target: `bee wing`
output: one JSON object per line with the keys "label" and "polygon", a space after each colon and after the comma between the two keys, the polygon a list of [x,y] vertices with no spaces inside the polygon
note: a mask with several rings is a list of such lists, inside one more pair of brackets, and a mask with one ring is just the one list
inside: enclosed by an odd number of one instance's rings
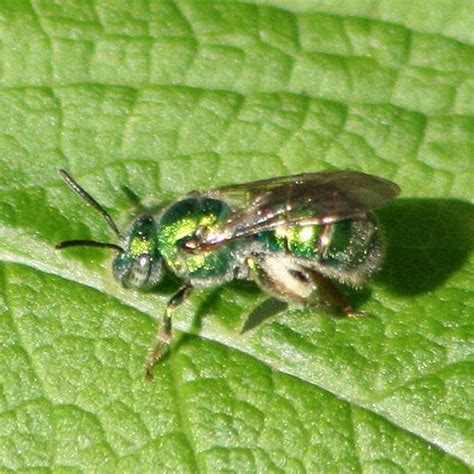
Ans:
{"label": "bee wing", "polygon": [[395,183],[379,177],[351,170],[329,171],[288,176],[217,188],[210,191],[210,195],[216,195],[234,205],[237,210],[231,214],[225,225],[216,230],[207,232],[199,242],[199,248],[208,248],[220,245],[230,241],[248,236],[280,226],[309,225],[321,225],[336,222],[381,206],[400,193],[400,189]]}

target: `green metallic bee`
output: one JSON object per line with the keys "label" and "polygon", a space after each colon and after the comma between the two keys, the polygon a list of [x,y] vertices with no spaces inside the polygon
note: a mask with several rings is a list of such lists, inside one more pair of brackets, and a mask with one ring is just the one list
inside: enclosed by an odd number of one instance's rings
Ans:
{"label": "green metallic bee", "polygon": [[153,347],[146,358],[145,369],[147,378],[152,378],[152,369],[168,347],[172,334],[172,313],[189,295],[192,288],[212,287],[235,279],[253,280],[267,293],[281,300],[302,305],[330,302],[348,316],[356,314],[331,280],[359,288],[381,265],[384,254],[383,240],[376,219],[370,211],[385,204],[399,193],[399,187],[394,183],[379,177],[354,171],[328,171],[275,178],[190,193],[165,208],[157,217],[145,213],[136,219],[127,234],[122,235],[109,214],[64,170],[59,170],[63,179],[83,200],[100,212],[119,239],[120,244],[81,240],[72,240],[59,243],[56,247],[60,249],[75,246],[110,247],[118,252],[113,262],[113,275],[124,287],[151,288],[159,282],[165,270],[171,271],[183,280],[184,284],[169,301]]}

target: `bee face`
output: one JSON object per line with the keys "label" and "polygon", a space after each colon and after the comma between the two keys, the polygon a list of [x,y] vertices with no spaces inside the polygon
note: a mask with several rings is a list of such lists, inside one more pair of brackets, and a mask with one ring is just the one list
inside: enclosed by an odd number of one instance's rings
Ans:
{"label": "bee face", "polygon": [[163,273],[163,259],[159,252],[157,244],[157,230],[155,221],[150,215],[143,215],[135,221],[125,241],[124,250],[113,260],[113,273],[116,279],[126,288],[149,288],[155,286],[159,281]]}

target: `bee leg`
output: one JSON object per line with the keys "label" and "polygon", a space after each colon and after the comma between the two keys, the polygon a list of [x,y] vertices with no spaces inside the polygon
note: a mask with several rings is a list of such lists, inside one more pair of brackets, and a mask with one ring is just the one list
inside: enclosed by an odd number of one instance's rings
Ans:
{"label": "bee leg", "polygon": [[145,378],[150,381],[151,381],[153,377],[152,370],[156,363],[160,360],[167,348],[172,337],[172,315],[175,309],[187,299],[190,293],[192,288],[190,284],[185,284],[174,294],[168,302],[163,319],[158,329],[155,341],[145,360]]}
{"label": "bee leg", "polygon": [[307,304],[311,302],[313,292],[316,288],[316,284],[311,277],[310,272],[297,263],[291,256],[262,253],[256,253],[246,258],[246,263],[250,273],[250,277],[266,292],[280,300],[292,303],[298,303]]}
{"label": "bee leg", "polygon": [[347,316],[351,317],[356,316],[363,314],[363,313],[357,311],[349,304],[344,296],[337,288],[330,279],[315,271],[311,271],[311,275],[319,290],[321,290],[322,294],[343,313]]}

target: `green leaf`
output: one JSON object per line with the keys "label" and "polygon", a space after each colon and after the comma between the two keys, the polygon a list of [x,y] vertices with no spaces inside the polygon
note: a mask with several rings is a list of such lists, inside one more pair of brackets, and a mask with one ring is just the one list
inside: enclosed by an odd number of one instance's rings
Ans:
{"label": "green leaf", "polygon": [[[472,361],[474,326],[473,192],[474,94],[474,11],[470,0],[426,2],[421,0],[374,2],[366,0],[243,2],[34,2],[3,2],[0,11],[0,327],[0,469],[10,470],[185,472],[469,472],[474,464]],[[351,168],[383,176],[400,184],[403,196],[378,213],[387,233],[388,253],[383,271],[368,289],[350,296],[370,318],[334,318],[316,309],[288,309],[243,335],[239,333],[250,315],[266,298],[254,286],[239,282],[196,293],[176,315],[177,336],[168,357],[157,369],[153,384],[143,379],[143,360],[174,285],[171,281],[157,292],[142,293],[125,290],[112,280],[109,253],[89,248],[55,252],[53,244],[64,239],[87,238],[108,241],[113,237],[101,218],[74,195],[59,178],[57,168],[66,168],[125,227],[136,210],[128,189],[152,207],[193,189],[299,172]]]}

